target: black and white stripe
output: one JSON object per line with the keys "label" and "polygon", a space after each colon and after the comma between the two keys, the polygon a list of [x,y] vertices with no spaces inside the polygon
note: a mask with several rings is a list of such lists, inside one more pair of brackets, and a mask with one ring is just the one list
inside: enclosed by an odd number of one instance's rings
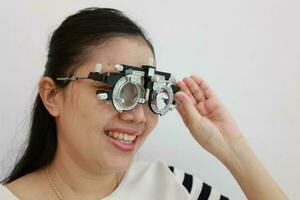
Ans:
{"label": "black and white stripe", "polygon": [[196,181],[196,180],[193,176],[193,175],[187,173],[179,170],[175,168],[172,166],[168,166],[168,167],[170,170],[175,176],[177,180],[179,180],[189,193],[193,196],[194,196],[195,200],[228,200],[230,199],[225,196],[220,194],[213,190],[212,191],[212,187],[204,182]]}

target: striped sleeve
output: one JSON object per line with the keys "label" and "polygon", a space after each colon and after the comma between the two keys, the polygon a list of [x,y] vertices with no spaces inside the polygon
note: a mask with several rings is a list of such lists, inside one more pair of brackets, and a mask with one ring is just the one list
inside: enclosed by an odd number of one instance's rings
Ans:
{"label": "striped sleeve", "polygon": [[229,200],[229,198],[223,195],[216,191],[209,185],[198,178],[192,175],[182,171],[178,169],[173,166],[167,166],[170,170],[175,176],[178,182],[179,182],[183,185],[190,195],[192,200]]}

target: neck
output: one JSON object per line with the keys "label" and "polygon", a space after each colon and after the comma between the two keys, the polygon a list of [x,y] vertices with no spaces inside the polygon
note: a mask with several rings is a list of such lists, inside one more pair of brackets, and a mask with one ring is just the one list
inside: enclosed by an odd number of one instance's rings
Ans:
{"label": "neck", "polygon": [[59,148],[57,152],[53,162],[49,166],[50,177],[58,192],[66,199],[77,199],[102,198],[108,195],[114,191],[118,186],[118,182],[121,182],[126,172],[116,173],[118,172],[107,172],[101,169],[96,171],[80,165],[75,162],[66,152],[59,151]]}

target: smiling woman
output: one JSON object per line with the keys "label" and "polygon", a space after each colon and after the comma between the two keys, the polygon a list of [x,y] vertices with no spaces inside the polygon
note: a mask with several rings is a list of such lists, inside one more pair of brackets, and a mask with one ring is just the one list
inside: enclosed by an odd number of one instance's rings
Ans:
{"label": "smiling woman", "polygon": [[[53,34],[49,46],[48,58],[44,74],[39,83],[39,89],[32,112],[31,128],[27,147],[23,155],[0,187],[0,199],[80,199],[126,199],[135,200],[170,199],[174,200],[185,199],[229,199],[196,177],[158,160],[150,162],[133,160],[135,155],[158,122],[158,115],[163,115],[175,106],[175,101],[179,103],[177,110],[198,143],[224,163],[237,179],[247,196],[257,200],[257,193],[267,197],[284,197],[280,190],[259,164],[248,148],[237,126],[225,108],[207,84],[199,76],[191,76],[175,84],[169,73],[156,71],[154,49],[140,27],[118,10],[106,8],[88,8],[66,18]],[[256,169],[269,186],[266,194],[253,185],[254,179],[243,171],[254,173]],[[249,161],[253,162],[252,169],[247,168]]]}

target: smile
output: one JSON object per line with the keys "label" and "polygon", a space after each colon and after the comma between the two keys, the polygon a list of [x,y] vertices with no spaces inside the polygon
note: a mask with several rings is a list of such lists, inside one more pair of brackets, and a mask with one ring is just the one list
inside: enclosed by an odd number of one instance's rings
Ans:
{"label": "smile", "polygon": [[107,136],[112,137],[115,139],[116,139],[122,142],[127,143],[129,144],[133,142],[138,137],[135,135],[129,135],[125,133],[111,131],[105,130],[107,131],[104,131]]}
{"label": "smile", "polygon": [[135,147],[136,149],[136,143],[138,136],[134,135],[129,135],[124,133],[118,132],[108,131],[104,131],[105,135],[106,135],[108,140],[111,144],[118,149],[123,151],[128,152],[134,151]]}

